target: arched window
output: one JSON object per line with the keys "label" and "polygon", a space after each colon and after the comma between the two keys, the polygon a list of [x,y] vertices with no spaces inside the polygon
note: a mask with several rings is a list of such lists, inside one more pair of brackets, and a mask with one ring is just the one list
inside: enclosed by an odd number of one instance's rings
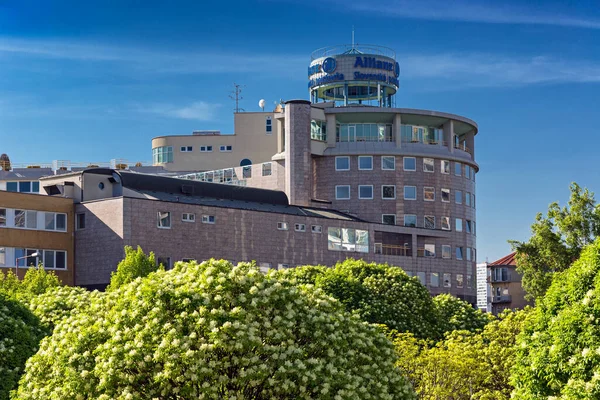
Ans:
{"label": "arched window", "polygon": [[247,166],[252,164],[252,161],[250,159],[244,158],[246,159],[241,160],[240,165],[241,166]]}

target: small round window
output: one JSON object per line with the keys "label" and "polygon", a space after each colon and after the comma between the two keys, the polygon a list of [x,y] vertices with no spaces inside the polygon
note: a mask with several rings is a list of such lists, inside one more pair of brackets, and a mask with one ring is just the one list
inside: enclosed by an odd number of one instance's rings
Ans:
{"label": "small round window", "polygon": [[252,164],[252,161],[250,159],[244,158],[246,159],[241,160],[240,165],[241,166],[247,166]]}
{"label": "small round window", "polygon": [[105,186],[103,182],[100,182],[98,185],[98,186],[100,190],[103,190]]}

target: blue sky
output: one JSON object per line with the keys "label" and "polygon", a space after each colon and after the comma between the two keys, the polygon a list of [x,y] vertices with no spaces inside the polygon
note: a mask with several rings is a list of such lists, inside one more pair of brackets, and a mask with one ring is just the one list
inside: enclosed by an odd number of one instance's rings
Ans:
{"label": "blue sky", "polygon": [[476,143],[476,158],[481,168],[477,177],[478,259],[492,261],[510,252],[506,239],[526,239],[536,212],[546,210],[549,202],[568,200],[568,183],[575,181],[597,193],[600,186],[597,152],[600,144],[596,119],[600,105],[600,9],[595,1],[496,1],[438,0],[369,2],[362,0],[321,0],[313,3],[301,0],[209,2],[205,1],[4,1],[0,0],[0,153],[7,152],[16,163],[47,162],[57,158],[78,161],[107,161],[113,158],[150,161],[150,139],[156,135],[185,134],[198,129],[217,129],[229,133],[233,131],[232,102],[228,97],[234,81],[245,85],[241,107],[258,111],[258,99],[265,98],[269,106],[280,99],[307,98],[306,71],[312,49],[349,42],[354,25],[357,43],[373,43],[395,48],[401,68],[401,88],[395,101],[399,107],[422,108],[461,114],[478,122],[480,129]]}

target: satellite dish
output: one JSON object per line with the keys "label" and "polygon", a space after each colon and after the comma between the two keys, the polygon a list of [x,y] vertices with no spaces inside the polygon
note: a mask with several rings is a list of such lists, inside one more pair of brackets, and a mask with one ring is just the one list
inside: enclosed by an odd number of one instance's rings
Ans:
{"label": "satellite dish", "polygon": [[265,104],[265,100],[263,99],[259,100],[259,104],[258,102],[260,108],[264,111]]}

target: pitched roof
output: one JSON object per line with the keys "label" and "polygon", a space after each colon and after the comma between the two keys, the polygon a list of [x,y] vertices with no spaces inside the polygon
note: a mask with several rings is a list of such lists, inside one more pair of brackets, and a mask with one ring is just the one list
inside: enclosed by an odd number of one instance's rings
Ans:
{"label": "pitched roof", "polygon": [[516,252],[512,252],[512,253],[493,262],[488,264],[488,265],[495,266],[505,265],[516,266],[516,262],[515,255],[516,257]]}

